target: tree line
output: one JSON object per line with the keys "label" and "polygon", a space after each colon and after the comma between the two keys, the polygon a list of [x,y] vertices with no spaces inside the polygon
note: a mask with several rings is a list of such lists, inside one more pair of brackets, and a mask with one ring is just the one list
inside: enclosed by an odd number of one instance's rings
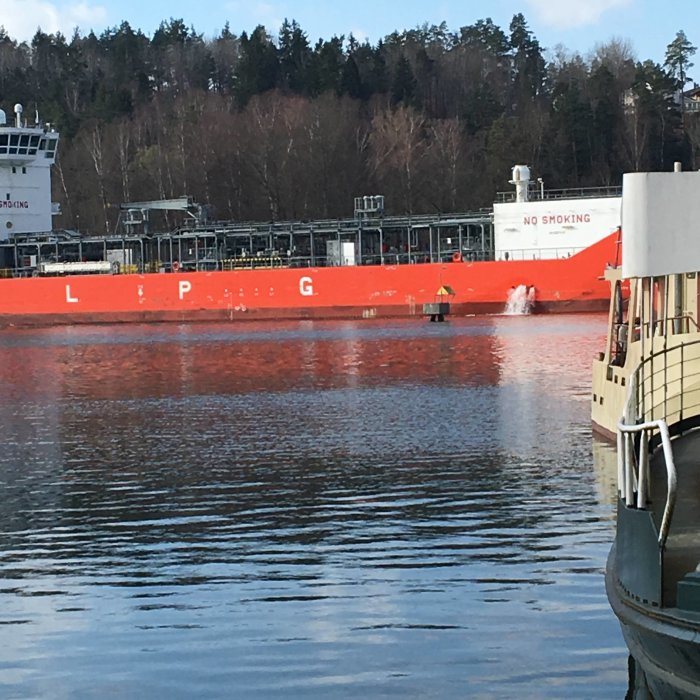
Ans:
{"label": "tree line", "polygon": [[683,94],[695,48],[681,30],[668,46],[664,65],[636,59],[628,43],[618,39],[597,47],[587,59],[560,46],[546,53],[521,14],[515,14],[506,32],[488,18],[451,32],[445,24],[392,33],[375,44],[339,35],[312,45],[299,24],[286,20],[275,37],[260,25],[250,33],[234,34],[227,24],[214,39],[206,39],[178,18],[163,22],[150,38],[125,22],[98,35],[74,33],[71,39],[38,31],[30,42],[18,43],[0,29],[0,97],[6,106],[19,101],[60,130],[62,137],[54,178],[55,196],[63,205],[62,226],[97,233],[116,230],[120,203],[187,195],[210,206],[216,218],[246,220],[333,218],[351,215],[353,196],[384,193],[389,213],[445,212],[490,206],[497,191],[506,189],[512,165],[525,162],[551,188],[619,185],[623,171],[671,169],[674,160],[696,168],[700,154],[700,113],[684,110]]}

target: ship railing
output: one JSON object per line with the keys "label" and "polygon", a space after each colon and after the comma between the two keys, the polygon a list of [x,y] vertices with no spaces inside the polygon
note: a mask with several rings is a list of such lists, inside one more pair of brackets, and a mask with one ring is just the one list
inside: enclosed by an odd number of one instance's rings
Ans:
{"label": "ship railing", "polygon": [[359,228],[386,227],[433,227],[491,223],[492,211],[489,207],[463,212],[438,212],[427,214],[389,215],[357,218],[352,217],[329,219],[256,221],[211,220],[203,223],[192,220],[186,222],[169,234],[158,234],[165,236],[200,234],[258,234],[279,233],[285,235],[289,233],[301,233],[309,231],[320,232],[336,232],[345,230],[354,231]]}
{"label": "ship railing", "polygon": [[246,269],[277,269],[289,266],[287,259],[280,256],[240,256],[242,257],[229,258],[221,260],[223,271]]}
{"label": "ship railing", "polygon": [[662,337],[658,336],[651,341],[672,343],[679,338],[681,342],[651,352],[641,361],[632,378],[635,389],[634,403],[637,419],[642,422],[653,420],[665,420],[669,426],[682,426],[694,423],[700,424],[700,339],[690,340],[683,340],[684,333]]}
{"label": "ship railing", "polygon": [[[543,201],[569,199],[604,198],[609,197],[620,197],[622,194],[622,188],[618,186],[611,186],[583,188],[548,189],[544,191],[533,183],[528,191],[528,201]],[[516,191],[505,191],[496,193],[496,203],[511,203],[516,202]]]}
{"label": "ship railing", "polygon": [[[657,541],[660,548],[664,548],[668,537],[677,495],[677,475],[673,455],[673,451],[667,423],[663,420],[659,420],[628,424],[624,418],[618,423],[618,435],[617,442],[619,494],[624,500],[627,507],[645,510],[650,499],[649,446],[653,435],[656,431],[660,436],[667,476],[667,495]],[[634,444],[636,436],[641,434],[639,445],[639,455],[637,456]]]}
{"label": "ship railing", "polygon": [[433,251],[412,251],[408,253],[389,252],[385,253],[369,253],[347,259],[338,256],[318,255],[298,255],[288,256],[283,254],[258,256],[252,255],[229,257],[222,259],[220,269],[225,270],[279,268],[318,268],[368,266],[389,266],[430,263],[451,263],[485,261],[493,260],[493,254],[488,251],[465,250],[461,253],[455,250]]}
{"label": "ship railing", "polygon": [[[687,314],[676,316],[670,316],[664,319],[658,319],[641,324],[641,331],[648,338],[665,335],[684,333],[697,332],[700,328],[694,318]],[[640,331],[638,327],[635,331],[638,335]]]}
{"label": "ship railing", "polygon": [[[619,492],[628,507],[646,509],[650,499],[650,470],[649,459],[650,449],[658,445],[662,448],[667,475],[667,494],[658,538],[659,546],[663,548],[667,539],[676,499],[677,479],[672,447],[671,436],[700,425],[700,340],[684,340],[681,333],[661,340],[668,343],[680,337],[681,343],[650,352],[640,363],[629,379],[629,392],[623,415],[618,425],[618,478]],[[669,324],[685,319],[684,326],[690,330],[691,324],[687,317],[666,319]],[[651,333],[653,327],[645,324]]]}
{"label": "ship railing", "polygon": [[496,249],[496,259],[501,260],[514,261],[551,259],[560,259],[569,258],[585,249],[582,247],[566,247],[562,248],[548,248],[526,249]]}

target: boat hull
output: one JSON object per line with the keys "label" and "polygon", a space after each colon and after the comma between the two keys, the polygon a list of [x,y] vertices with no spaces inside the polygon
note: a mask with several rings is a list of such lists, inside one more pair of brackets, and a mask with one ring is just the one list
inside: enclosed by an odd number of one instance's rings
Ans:
{"label": "boat hull", "polygon": [[[606,590],[612,608],[619,620],[624,638],[636,666],[635,691],[649,690],[653,698],[688,700],[700,698],[700,649],[697,642],[700,631],[700,620],[696,622],[673,615],[672,611],[666,611],[631,599],[619,585],[615,565],[616,554],[613,546],[609,557],[606,573]],[[640,694],[634,697],[648,697]]]}
{"label": "boat hull", "polygon": [[452,315],[502,313],[510,290],[521,285],[535,289],[533,311],[542,313],[599,311],[608,307],[608,285],[601,277],[604,267],[616,258],[617,234],[611,235],[578,254],[564,259],[523,261],[459,262],[388,266],[355,266],[328,268],[297,268],[112,275],[92,275],[7,279],[0,280],[0,324],[17,326],[86,323],[155,322],[363,318],[422,316],[424,304],[434,302],[441,287],[455,293],[442,299],[450,301]]}

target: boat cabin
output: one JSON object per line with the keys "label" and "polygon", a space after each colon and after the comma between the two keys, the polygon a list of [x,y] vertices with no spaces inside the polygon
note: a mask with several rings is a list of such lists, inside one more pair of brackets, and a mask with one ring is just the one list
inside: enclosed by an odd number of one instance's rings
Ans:
{"label": "boat cabin", "polygon": [[[700,340],[698,325],[699,306],[697,272],[700,271],[700,247],[694,242],[695,228],[700,220],[700,172],[675,173],[634,173],[625,175],[622,207],[622,266],[604,271],[612,287],[605,348],[593,365],[592,420],[595,431],[613,440],[628,396],[630,375],[642,362],[648,372],[647,387],[650,392],[660,385],[660,353],[664,355],[676,348],[684,347],[684,360],[688,359],[688,352],[695,352],[694,339]],[[663,381],[675,378],[678,368],[664,365]],[[662,409],[647,396],[651,416]],[[657,393],[653,396],[653,401],[661,401]]]}

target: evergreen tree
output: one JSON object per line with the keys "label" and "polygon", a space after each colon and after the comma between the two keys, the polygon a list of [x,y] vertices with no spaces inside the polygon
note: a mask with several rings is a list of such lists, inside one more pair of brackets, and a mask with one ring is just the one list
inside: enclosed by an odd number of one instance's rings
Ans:
{"label": "evergreen tree", "polygon": [[286,18],[280,30],[278,46],[279,74],[280,86],[296,94],[309,93],[308,72],[309,65],[311,58],[311,52],[306,35],[295,21],[289,22]]}
{"label": "evergreen tree", "polygon": [[589,81],[589,87],[593,117],[592,129],[593,135],[593,156],[599,182],[603,184],[612,184],[613,173],[621,170],[622,165],[619,161],[617,150],[621,138],[622,118],[621,96],[616,88],[616,79],[606,65],[602,64],[591,73]]}
{"label": "evergreen tree", "polygon": [[687,70],[695,65],[688,60],[696,53],[697,47],[693,46],[687,38],[682,30],[677,32],[675,39],[667,47],[664,65],[668,68],[672,75],[678,79],[678,84],[680,95],[681,115],[684,115],[684,95],[685,85],[688,81]]}
{"label": "evergreen tree", "polygon": [[689,59],[696,53],[697,47],[693,46],[687,38],[682,30],[677,32],[675,39],[667,47],[665,58],[665,65],[670,71],[672,75],[678,78],[680,90],[683,90],[685,85],[688,81],[687,70],[694,65]]}
{"label": "evergreen tree", "polygon": [[246,105],[252,96],[262,93],[275,87],[278,79],[279,67],[277,52],[269,38],[264,27],[260,25],[255,28],[249,38],[245,32],[241,36],[241,52],[240,59],[234,74],[234,94],[238,104],[242,107]]}
{"label": "evergreen tree", "polygon": [[558,174],[558,180],[567,184],[579,186],[591,170],[592,160],[590,136],[589,130],[593,121],[589,103],[585,98],[577,81],[572,81],[568,83],[560,83],[555,87],[552,108],[551,137],[548,141],[550,157],[550,169]]}
{"label": "evergreen tree", "polygon": [[314,49],[310,62],[308,77],[310,95],[317,96],[329,91],[340,95],[340,85],[345,59],[343,51],[344,36],[334,36],[328,41],[319,40]]}
{"label": "evergreen tree", "polygon": [[239,59],[240,43],[238,39],[230,30],[229,24],[227,21],[220,35],[214,41],[211,47],[212,65],[212,89],[225,94],[229,94],[233,91],[234,81],[234,71]]}
{"label": "evergreen tree", "polygon": [[480,48],[498,57],[503,57],[507,55],[511,47],[508,39],[506,35],[498,26],[494,24],[491,18],[477,21],[474,25],[465,26],[460,29],[460,45]]}
{"label": "evergreen tree", "polygon": [[631,131],[634,165],[635,170],[668,170],[675,160],[682,160],[680,130],[681,117],[680,112],[673,98],[677,81],[659,65],[650,60],[638,64],[632,90],[634,105],[631,115],[632,120]]}
{"label": "evergreen tree", "polygon": [[523,15],[519,13],[513,17],[510,27],[511,34],[510,43],[513,54],[513,75],[515,94],[518,99],[533,99],[542,94],[544,85],[545,71],[545,64],[539,43],[530,31]]}
{"label": "evergreen tree", "polygon": [[[102,89],[103,94],[118,91],[125,91],[129,93],[129,102],[133,105],[146,101],[152,94],[151,76],[155,75],[152,67],[150,42],[144,34],[139,31],[135,32],[128,22],[122,22],[118,28],[107,29],[99,38],[98,49],[104,68],[104,85]],[[126,96],[122,96],[122,103],[127,104]]]}
{"label": "evergreen tree", "polygon": [[416,95],[416,81],[410,63],[404,54],[401,54],[396,66],[392,83],[391,95],[393,104],[403,103],[408,106],[414,104]]}
{"label": "evergreen tree", "polygon": [[347,95],[352,98],[359,99],[363,97],[363,87],[358,68],[354,58],[351,54],[346,60],[342,71],[340,83],[340,95]]}
{"label": "evergreen tree", "polygon": [[10,96],[25,104],[29,95],[28,85],[26,83],[26,75],[29,65],[29,54],[27,44],[19,44],[6,33],[4,28],[0,27],[0,94],[5,97]]}
{"label": "evergreen tree", "polygon": [[415,85],[416,83],[414,104],[418,105],[430,116],[437,117],[442,115],[438,114],[437,95],[436,87],[439,80],[438,69],[438,62],[430,58],[425,48],[420,48],[417,52],[416,56]]}
{"label": "evergreen tree", "polygon": [[370,78],[369,82],[371,87],[371,92],[377,94],[385,94],[388,90],[388,77],[386,61],[384,53],[384,49],[383,42],[380,40],[372,53],[372,61],[370,69]]}

